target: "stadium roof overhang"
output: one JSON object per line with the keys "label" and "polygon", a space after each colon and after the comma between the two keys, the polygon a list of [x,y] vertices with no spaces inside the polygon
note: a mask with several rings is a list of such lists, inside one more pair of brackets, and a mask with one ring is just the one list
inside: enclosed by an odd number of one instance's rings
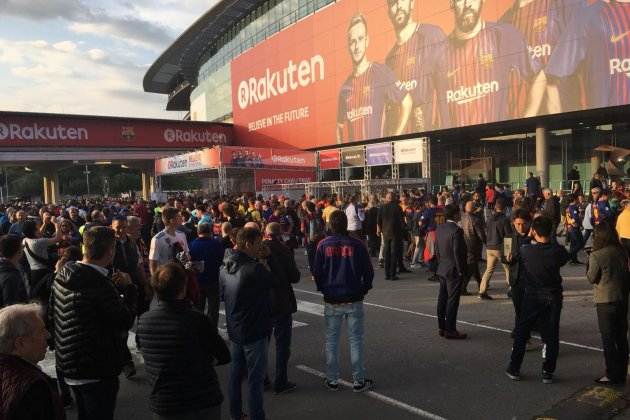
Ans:
{"label": "stadium roof overhang", "polygon": [[[256,0],[222,0],[209,10],[181,35],[173,43],[153,64],[144,76],[143,83],[144,90],[148,92],[166,94],[170,95],[168,108],[172,110],[180,110],[180,108],[189,104],[181,100],[181,96],[174,94],[182,91],[182,86],[186,84],[193,87],[196,83],[197,69],[199,60],[208,47],[239,20],[245,16],[261,2]],[[178,100],[171,104],[171,99]]]}

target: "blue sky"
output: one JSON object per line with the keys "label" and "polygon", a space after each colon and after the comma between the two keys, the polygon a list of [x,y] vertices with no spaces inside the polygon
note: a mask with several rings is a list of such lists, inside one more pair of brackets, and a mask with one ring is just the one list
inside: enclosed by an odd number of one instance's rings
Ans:
{"label": "blue sky", "polygon": [[149,65],[191,24],[215,4],[216,0],[0,0],[0,106],[0,110],[125,116],[136,117],[181,118],[184,114],[164,111],[167,96],[145,93],[142,89],[142,79]]}

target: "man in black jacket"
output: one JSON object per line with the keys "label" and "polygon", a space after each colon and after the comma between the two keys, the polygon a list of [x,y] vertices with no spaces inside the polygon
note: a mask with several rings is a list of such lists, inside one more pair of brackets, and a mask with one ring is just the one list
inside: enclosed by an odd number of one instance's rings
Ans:
{"label": "man in black jacket", "polygon": [[135,289],[127,277],[116,273],[110,279],[107,267],[111,266],[115,252],[115,239],[113,230],[105,227],[93,227],[84,233],[84,256],[83,261],[67,263],[57,275],[54,280],[49,313],[52,317],[57,364],[76,396],[79,420],[113,420],[119,384],[118,377],[125,362],[125,344],[124,337],[132,325],[134,317],[132,309],[136,298]]}
{"label": "man in black jacket", "polygon": [[512,334],[513,334],[519,321],[519,317],[525,292],[523,269],[520,259],[520,253],[521,247],[531,243],[532,239],[529,235],[531,218],[527,210],[523,209],[517,209],[514,213],[512,222],[514,229],[511,239],[512,243],[511,248],[511,252],[504,256],[502,262],[509,265],[509,276],[510,292],[515,311],[515,327]]}
{"label": "man in black jacket", "polygon": [[[479,294],[480,299],[490,300],[493,298],[487,294],[487,289],[491,278],[497,266],[501,263],[501,259],[503,255],[504,238],[511,236],[511,231],[510,222],[504,212],[505,207],[505,203],[504,199],[500,198],[496,201],[494,213],[489,217],[487,223],[486,246],[487,264],[486,269],[483,275],[480,287]],[[506,277],[506,283],[509,276],[509,268],[505,263],[503,265]]]}
{"label": "man in black jacket", "polygon": [[560,268],[568,262],[569,256],[566,249],[551,240],[553,221],[544,216],[540,216],[533,221],[532,228],[535,244],[525,245],[521,247],[519,260],[523,270],[525,291],[521,310],[516,328],[510,363],[506,371],[507,376],[514,380],[520,380],[520,369],[525,354],[527,341],[534,326],[539,322],[542,341],[546,344],[545,357],[542,368],[542,381],[546,384],[552,383],[559,349],[559,326],[563,297],[562,278],[560,274]]}
{"label": "man in black jacket", "polygon": [[0,308],[18,303],[25,303],[28,299],[27,292],[22,274],[19,268],[23,253],[22,241],[20,237],[16,235],[5,235],[0,238]]}
{"label": "man in black jacket", "polygon": [[560,205],[558,198],[554,196],[552,190],[546,187],[543,191],[543,200],[541,208],[541,214],[553,221],[552,230],[551,235],[552,241],[556,241],[556,232],[559,224],[561,220],[561,216]]}
{"label": "man in black jacket", "polygon": [[144,357],[146,369],[152,384],[152,391],[150,395],[150,408],[156,419],[171,419],[181,415],[186,418],[213,419],[220,419],[223,397],[215,370],[213,366],[227,364],[230,360],[229,351],[212,320],[195,310],[186,298],[186,286],[187,276],[180,264],[170,263],[159,268],[152,277],[151,284],[158,298],[157,305],[139,318],[137,333],[140,347]]}
{"label": "man in black jacket", "polygon": [[292,285],[299,282],[301,274],[296,265],[293,251],[282,242],[282,231],[280,223],[272,222],[266,226],[266,234],[268,239],[263,242],[269,250],[270,254],[266,259],[273,276],[273,285],[271,293],[273,332],[276,344],[276,369],[274,385],[275,394],[279,394],[291,391],[296,388],[296,384],[288,381],[287,368],[290,353],[292,329],[292,314],[297,311],[297,304]]}
{"label": "man in black jacket", "polygon": [[229,385],[230,409],[231,418],[238,419],[243,417],[241,386],[242,378],[247,377],[249,391],[248,396],[249,416],[250,420],[265,420],[264,404],[263,397],[268,348],[268,340],[272,330],[271,307],[271,290],[273,283],[272,275],[266,267],[257,261],[261,251],[262,239],[259,231],[251,228],[241,228],[236,237],[236,249],[227,254],[220,275],[220,281],[224,299],[228,333],[231,343],[231,360]]}
{"label": "man in black jacket", "polygon": [[377,219],[377,231],[381,236],[383,243],[383,251],[385,267],[386,280],[398,280],[396,272],[398,257],[402,252],[404,217],[402,210],[394,193],[388,192],[386,196],[386,203],[379,208]]}
{"label": "man in black jacket", "polygon": [[437,311],[439,331],[439,335],[449,339],[465,339],[467,335],[457,331],[456,326],[457,315],[464,277],[466,273],[466,265],[467,251],[462,228],[457,225],[456,220],[458,213],[457,207],[453,205],[446,205],[445,210],[446,223],[439,225],[436,230],[436,250],[438,262],[437,274],[440,282]]}
{"label": "man in black jacket", "polygon": [[483,246],[486,241],[486,233],[483,219],[479,215],[475,213],[474,201],[467,201],[464,206],[464,212],[461,216],[461,224],[466,245],[467,251],[467,268],[464,281],[462,287],[462,295],[468,295],[467,287],[470,280],[474,277],[477,283],[479,289],[481,282],[481,277],[479,265],[481,258]]}

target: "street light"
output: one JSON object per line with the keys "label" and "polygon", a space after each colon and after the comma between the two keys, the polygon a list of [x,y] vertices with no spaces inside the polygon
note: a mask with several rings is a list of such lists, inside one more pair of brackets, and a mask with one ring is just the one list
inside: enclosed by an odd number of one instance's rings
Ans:
{"label": "street light", "polygon": [[84,173],[86,176],[87,194],[89,197],[90,193],[89,176],[90,172],[86,163],[85,165],[85,169]]}

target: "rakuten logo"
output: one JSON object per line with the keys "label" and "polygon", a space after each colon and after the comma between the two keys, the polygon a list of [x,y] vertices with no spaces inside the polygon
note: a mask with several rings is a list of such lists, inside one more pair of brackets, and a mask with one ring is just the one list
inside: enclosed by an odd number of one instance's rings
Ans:
{"label": "rakuten logo", "polygon": [[88,130],[85,128],[65,127],[60,125],[56,126],[42,126],[35,123],[31,125],[23,125],[12,123],[6,124],[0,122],[0,140],[88,140]]}
{"label": "rakuten logo", "polygon": [[373,108],[372,106],[369,106],[365,107],[361,107],[353,109],[347,112],[347,119],[351,122],[353,122],[367,116],[369,116],[373,114]]}
{"label": "rakuten logo", "polygon": [[473,86],[467,87],[462,86],[456,90],[447,90],[447,103],[457,103],[455,104],[460,105],[480,99],[488,95],[499,91],[499,81],[491,81],[493,82],[482,83],[480,82]]}
{"label": "rakuten logo", "polygon": [[552,49],[550,44],[542,44],[540,45],[532,46],[528,46],[528,51],[531,57],[535,59],[537,58],[541,58],[551,56]]}
{"label": "rakuten logo", "polygon": [[239,83],[238,92],[238,101],[239,107],[243,110],[249,106],[263,102],[274,97],[283,95],[290,91],[295,91],[301,87],[304,88],[311,84],[325,79],[325,66],[323,57],[320,55],[315,55],[309,60],[302,60],[297,66],[291,59],[287,67],[281,70],[273,72],[267,68],[263,77],[258,78],[252,77]]}
{"label": "rakuten logo", "polygon": [[622,59],[614,58],[610,60],[610,75],[615,75],[616,73],[620,73],[625,74],[630,79],[630,59],[628,58]]}
{"label": "rakuten logo", "polygon": [[297,165],[305,165],[307,160],[303,157],[293,156],[283,156],[273,155],[272,157],[272,161],[274,164]]}
{"label": "rakuten logo", "polygon": [[185,159],[177,160],[169,160],[167,165],[168,169],[178,169],[185,168],[188,166],[188,162],[187,158],[183,158]]}
{"label": "rakuten logo", "polygon": [[217,144],[226,144],[227,140],[227,136],[223,133],[204,131],[187,130],[173,129],[166,129],[164,132],[164,138],[166,142],[171,143],[175,142],[180,143],[194,143]]}

